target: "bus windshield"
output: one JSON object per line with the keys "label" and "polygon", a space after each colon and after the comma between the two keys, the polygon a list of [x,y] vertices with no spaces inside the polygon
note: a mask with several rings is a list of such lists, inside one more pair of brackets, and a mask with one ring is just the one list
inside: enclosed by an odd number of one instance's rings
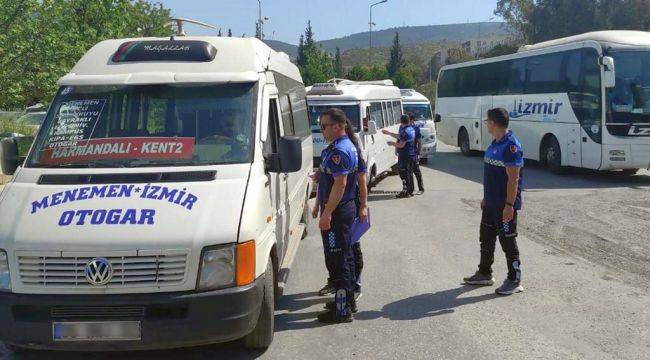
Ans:
{"label": "bus windshield", "polygon": [[60,89],[51,106],[33,149],[26,164],[30,167],[115,167],[203,165],[242,163],[251,161],[252,148],[251,144],[254,132],[255,83],[239,84],[195,86],[181,85],[82,86],[65,86]]}
{"label": "bus windshield", "polygon": [[416,121],[421,120],[431,120],[432,118],[431,109],[429,104],[411,104],[403,103],[403,109],[405,114],[408,114],[409,112],[413,113]]}
{"label": "bus windshield", "polygon": [[325,111],[331,108],[337,108],[341,109],[352,123],[354,127],[355,132],[359,132],[360,116],[360,108],[358,104],[352,105],[309,105],[309,109],[312,133],[321,133],[320,122],[320,115]]}
{"label": "bus windshield", "polygon": [[609,105],[608,128],[615,135],[636,135],[630,125],[642,123],[650,123],[650,51],[621,51],[610,53],[614,59],[616,74],[615,87],[608,90]]}

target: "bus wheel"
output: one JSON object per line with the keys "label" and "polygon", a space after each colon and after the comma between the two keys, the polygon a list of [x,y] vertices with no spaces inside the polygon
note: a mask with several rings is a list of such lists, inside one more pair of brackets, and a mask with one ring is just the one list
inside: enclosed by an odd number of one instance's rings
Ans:
{"label": "bus wheel", "polygon": [[566,172],[566,168],[561,165],[561,149],[559,144],[557,140],[554,136],[548,138],[545,144],[543,154],[543,160],[546,165],[551,172],[557,174],[563,174]]}
{"label": "bus wheel", "polygon": [[461,152],[464,156],[471,156],[472,152],[470,148],[470,143],[469,136],[466,129],[465,128],[461,128],[458,138],[459,145]]}
{"label": "bus wheel", "polygon": [[264,275],[264,294],[259,317],[256,325],[252,332],[244,338],[244,347],[252,349],[264,349],[269,347],[272,343],[274,332],[274,308],[275,310],[274,288],[275,280],[273,267],[271,259],[269,258],[266,271]]}

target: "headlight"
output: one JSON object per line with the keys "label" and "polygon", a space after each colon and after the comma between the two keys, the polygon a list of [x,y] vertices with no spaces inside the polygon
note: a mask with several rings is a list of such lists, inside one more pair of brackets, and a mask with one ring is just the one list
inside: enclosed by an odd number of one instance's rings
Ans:
{"label": "headlight", "polygon": [[235,259],[235,244],[217,248],[209,248],[204,250],[201,261],[198,285],[198,290],[207,290],[226,287],[234,285],[235,281],[236,268]]}
{"label": "headlight", "polygon": [[0,291],[11,291],[11,285],[9,269],[7,253],[3,250],[0,250]]}
{"label": "headlight", "polygon": [[255,279],[255,270],[256,254],[255,241],[252,240],[247,242],[215,247],[211,247],[204,249],[202,256],[197,290],[209,290],[234,286],[243,286],[252,283]]}

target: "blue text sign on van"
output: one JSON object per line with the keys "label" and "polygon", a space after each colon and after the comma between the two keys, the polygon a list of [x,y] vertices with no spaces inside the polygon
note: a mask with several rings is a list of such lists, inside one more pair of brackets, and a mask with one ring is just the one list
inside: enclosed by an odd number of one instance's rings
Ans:
{"label": "blue text sign on van", "polygon": [[169,40],[165,41],[155,40],[145,40],[141,41],[131,41],[121,44],[111,59],[115,63],[136,62],[159,61],[205,62],[211,61],[216,57],[217,50],[213,45],[205,41],[191,40]]}
{"label": "blue text sign on van", "polygon": [[[136,198],[156,200],[166,202],[184,208],[190,212],[200,199],[185,188],[179,189],[155,185],[147,184],[142,186],[138,185],[108,185],[80,187],[51,194],[31,203],[30,213],[34,214],[44,209],[79,201],[94,199],[129,198]],[[151,225],[155,224],[156,209],[89,209],[64,211],[58,221],[59,226],[79,225]]]}

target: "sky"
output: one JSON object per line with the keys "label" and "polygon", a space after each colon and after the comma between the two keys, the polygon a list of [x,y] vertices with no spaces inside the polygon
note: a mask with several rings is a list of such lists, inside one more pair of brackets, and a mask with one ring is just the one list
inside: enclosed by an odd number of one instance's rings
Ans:
{"label": "sky", "polygon": [[[270,17],[264,28],[265,38],[297,44],[300,34],[304,32],[308,20],[311,20],[316,40],[326,40],[360,32],[368,31],[369,13],[369,6],[379,0],[262,0],[262,15]],[[389,0],[373,8],[373,20],[376,30],[402,26],[416,26],[487,21],[494,17],[493,21],[501,21],[493,14],[497,0]],[[160,2],[166,7],[171,9],[173,16],[189,18],[207,23],[222,29],[224,35],[230,27],[234,36],[255,36],[255,22],[258,17],[258,0],[153,0]],[[217,34],[214,31],[187,24],[186,31],[189,35],[206,35]]]}

